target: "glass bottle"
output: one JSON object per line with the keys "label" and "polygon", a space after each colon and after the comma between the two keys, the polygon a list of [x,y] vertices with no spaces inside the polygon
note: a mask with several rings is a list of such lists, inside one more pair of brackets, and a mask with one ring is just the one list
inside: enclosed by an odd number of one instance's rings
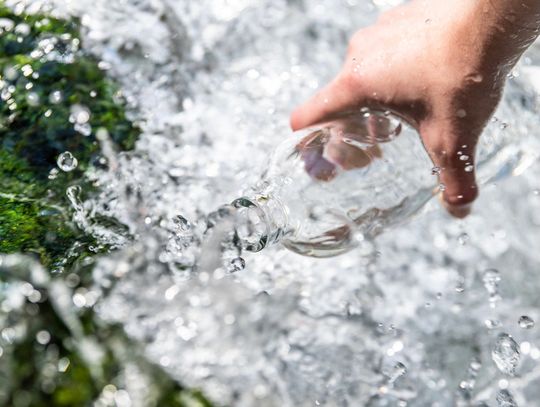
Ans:
{"label": "glass bottle", "polygon": [[236,209],[236,232],[243,249],[250,251],[259,251],[270,245],[278,243],[297,253],[315,257],[328,257],[338,255],[352,249],[365,239],[371,239],[383,230],[410,218],[438,191],[436,174],[432,173],[433,164],[417,132],[397,117],[386,112],[363,110],[359,112],[343,114],[331,121],[296,133],[278,146],[272,155],[268,166],[258,183],[232,204]]}

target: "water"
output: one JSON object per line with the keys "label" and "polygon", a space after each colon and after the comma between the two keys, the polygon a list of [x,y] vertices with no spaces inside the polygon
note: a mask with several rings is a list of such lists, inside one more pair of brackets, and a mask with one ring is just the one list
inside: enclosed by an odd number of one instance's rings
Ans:
{"label": "water", "polygon": [[520,362],[521,357],[519,347],[515,340],[509,335],[505,333],[501,333],[497,338],[496,342],[492,350],[492,358],[498,369],[503,373],[511,376],[515,375]]}
{"label": "water", "polygon": [[535,321],[531,318],[527,316],[521,316],[519,319],[518,323],[521,328],[526,329],[532,329],[535,325]]}
{"label": "water", "polygon": [[[271,147],[288,134],[288,112],[338,71],[349,34],[375,20],[379,11],[398,1],[262,0],[215,1],[56,0],[55,11],[83,16],[86,45],[102,58],[102,66],[123,83],[122,91],[132,105],[132,118],[141,123],[144,132],[133,154],[108,155],[110,171],[92,175],[102,191],[95,198],[82,203],[78,189],[67,192],[76,209],[77,223],[120,250],[100,259],[94,273],[99,296],[96,308],[103,319],[121,323],[128,334],[145,346],[147,356],[180,382],[203,389],[214,400],[233,406],[298,406],[453,405],[460,400],[460,383],[471,380],[471,360],[482,361],[469,396],[472,404],[533,405],[540,397],[540,335],[535,328],[524,330],[516,323],[522,314],[538,319],[540,208],[537,153],[540,149],[537,87],[540,69],[540,48],[531,50],[511,81],[485,142],[496,153],[500,139],[512,140],[492,161],[489,169],[497,168],[492,184],[484,188],[473,215],[464,221],[451,220],[434,201],[412,222],[378,238],[374,247],[365,247],[333,260],[312,260],[278,248],[255,254],[241,254],[246,267],[231,273],[220,263],[222,254],[209,253],[206,269],[191,270],[200,253],[198,249],[206,215],[239,195],[244,186],[255,183]],[[492,347],[503,328],[521,349],[525,342],[517,377],[502,375],[491,357]],[[128,227],[130,239],[115,231],[92,228],[95,214],[114,216]],[[488,268],[500,271],[496,308],[482,277]],[[388,385],[391,369],[401,363],[407,371]],[[86,132],[84,111],[73,119]],[[499,321],[488,330],[484,321]],[[498,387],[503,377],[509,390]],[[378,256],[364,257],[363,249]],[[479,172],[481,179],[494,171]]]}
{"label": "water", "polygon": [[78,164],[78,160],[74,157],[72,153],[68,151],[62,153],[58,156],[57,163],[58,166],[62,171],[67,172],[73,171],[77,166]]}
{"label": "water", "polygon": [[505,390],[501,390],[497,395],[497,399],[498,407],[517,407],[518,405],[514,400],[513,396],[512,395],[509,391]]}

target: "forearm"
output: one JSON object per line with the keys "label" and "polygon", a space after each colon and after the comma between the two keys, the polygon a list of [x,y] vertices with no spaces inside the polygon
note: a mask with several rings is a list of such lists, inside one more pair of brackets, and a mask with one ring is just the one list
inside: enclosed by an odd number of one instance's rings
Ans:
{"label": "forearm", "polygon": [[522,29],[530,32],[533,31],[537,33],[540,26],[540,2],[537,0],[488,0],[488,2],[501,21],[505,22],[508,27]]}
{"label": "forearm", "polygon": [[527,48],[535,41],[539,34],[540,24],[540,0],[415,0],[416,5],[422,7],[424,15],[432,22],[433,27],[442,27],[434,37],[434,41],[444,44],[450,39],[455,45],[460,54],[454,56],[462,61],[468,67],[477,66],[478,70],[487,74],[500,75],[504,76],[515,64]]}
{"label": "forearm", "polygon": [[[499,53],[504,57],[515,63],[527,48],[535,41],[539,34],[540,30],[540,0],[487,0],[491,9],[486,11],[492,15],[490,18],[493,40],[493,48],[499,47]],[[497,53],[497,49],[493,49],[493,53]]]}

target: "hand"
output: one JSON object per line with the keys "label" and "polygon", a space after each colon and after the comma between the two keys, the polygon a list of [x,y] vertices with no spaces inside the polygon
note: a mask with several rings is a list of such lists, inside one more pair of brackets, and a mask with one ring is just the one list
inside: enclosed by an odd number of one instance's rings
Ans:
{"label": "hand", "polygon": [[[507,16],[514,16],[519,10],[532,15],[532,10],[504,9],[512,0],[457,0],[450,2],[446,0],[416,0],[382,15],[376,24],[356,33],[351,40],[343,68],[334,80],[311,99],[296,109],[291,116],[291,127],[295,130],[326,121],[343,112],[355,111],[362,107],[393,111],[417,129],[435,165],[440,168],[440,182],[446,187],[442,193],[443,202],[450,213],[458,217],[465,217],[470,211],[470,206],[478,194],[474,171],[475,147],[485,125],[499,102],[507,74],[536,35],[528,32],[512,35],[516,28]],[[529,0],[518,0],[519,8]]]}

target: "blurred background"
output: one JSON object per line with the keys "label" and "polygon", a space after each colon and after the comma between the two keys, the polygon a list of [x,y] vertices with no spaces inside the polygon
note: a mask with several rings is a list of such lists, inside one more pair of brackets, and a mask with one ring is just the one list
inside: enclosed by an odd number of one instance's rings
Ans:
{"label": "blurred background", "polygon": [[540,188],[539,135],[540,47],[533,46],[510,76],[504,99],[486,131],[483,147],[493,158],[479,173],[485,184],[472,215],[463,221],[449,218],[434,200],[411,221],[340,257],[324,260],[301,257],[278,246],[243,258],[233,269],[195,270],[200,243],[197,227],[207,214],[234,199],[258,180],[271,149],[289,134],[288,112],[331,78],[339,68],[351,33],[375,21],[379,13],[401,1],[365,0],[0,0],[0,381],[0,406],[463,406],[535,406],[540,396],[539,288]]}

